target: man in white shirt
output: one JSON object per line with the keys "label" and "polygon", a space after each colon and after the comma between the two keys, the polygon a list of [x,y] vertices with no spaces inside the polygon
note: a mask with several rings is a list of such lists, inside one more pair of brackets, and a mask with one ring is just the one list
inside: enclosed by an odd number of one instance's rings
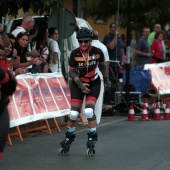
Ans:
{"label": "man in white shirt", "polygon": [[49,38],[47,39],[47,43],[49,50],[49,55],[50,53],[49,59],[50,57],[49,64],[49,68],[51,72],[61,72],[60,61],[60,57],[61,53],[58,45],[58,38],[59,34],[58,33],[58,29],[54,27],[50,27],[52,28],[49,28]]}
{"label": "man in white shirt", "polygon": [[[107,48],[104,44],[99,41],[98,31],[94,30],[93,31],[92,43],[91,45],[101,49],[104,54],[106,67],[107,74],[109,75],[109,57]],[[103,103],[104,89],[104,85],[102,81],[101,82],[101,89],[100,94],[96,103],[95,110],[96,112],[97,124],[99,124],[101,120],[102,109]],[[99,70],[99,75],[101,80],[103,80],[103,77],[100,71]],[[84,121],[86,122],[86,120],[84,117]]]}
{"label": "man in white shirt", "polygon": [[32,16],[27,15],[25,16],[24,16],[22,20],[21,25],[16,28],[16,29],[11,32],[16,38],[17,36],[20,32],[29,32],[32,28],[33,30],[33,27],[35,23],[33,18],[32,17]]}
{"label": "man in white shirt", "polygon": [[104,54],[105,60],[106,65],[107,73],[109,73],[109,56],[107,48],[104,44],[99,41],[99,39],[98,32],[95,30],[93,30],[92,44],[91,45],[101,49]]}

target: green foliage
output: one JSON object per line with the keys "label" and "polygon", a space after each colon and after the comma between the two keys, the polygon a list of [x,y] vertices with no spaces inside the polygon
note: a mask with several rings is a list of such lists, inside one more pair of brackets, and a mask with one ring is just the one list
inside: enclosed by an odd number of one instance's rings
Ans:
{"label": "green foliage", "polygon": [[116,0],[112,1],[108,0],[107,1],[99,0],[90,0],[92,1],[84,2],[83,6],[82,4],[82,9],[84,9],[86,17],[87,16],[91,16],[95,19],[101,19],[106,20],[111,17],[116,13],[117,8],[116,8],[117,6],[115,2],[114,1]]}
{"label": "green foliage", "polygon": [[31,8],[35,14],[40,15],[44,14],[45,15],[49,15],[54,11],[59,11],[60,8],[63,7],[63,0],[0,0],[0,16],[13,15],[11,16],[17,17],[17,16],[19,9],[23,8],[23,11],[26,12]]}
{"label": "green foliage", "polygon": [[[131,28],[135,30],[141,30],[143,26],[148,26],[152,29],[154,24],[156,23],[160,23],[164,28],[165,24],[169,22],[170,10],[170,1],[166,1],[164,0],[160,1],[146,0],[109,0],[105,1],[101,0],[90,0],[92,1],[87,1],[83,4],[82,8],[86,11],[87,16],[91,16],[97,19],[101,19],[106,20],[112,16],[112,15],[116,15],[117,11],[119,11],[119,25],[124,28],[126,28],[128,20],[127,16],[131,13],[131,19],[130,24],[131,22]],[[128,2],[131,2],[130,7],[128,11],[127,6]],[[118,9],[118,5],[119,3],[119,7]]]}

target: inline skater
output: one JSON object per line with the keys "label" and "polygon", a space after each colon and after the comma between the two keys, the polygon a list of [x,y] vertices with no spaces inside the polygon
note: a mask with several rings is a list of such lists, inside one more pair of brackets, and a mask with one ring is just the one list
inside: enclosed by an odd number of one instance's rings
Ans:
{"label": "inline skater", "polygon": [[7,107],[6,107],[9,102],[9,101],[8,97],[12,95],[14,92],[16,88],[17,83],[16,80],[13,75],[12,76],[9,72],[5,72],[0,66],[0,162],[1,162],[5,145],[5,144],[7,140],[8,133],[9,127],[9,116],[8,112]]}
{"label": "inline skater", "polygon": [[76,129],[77,120],[79,116],[81,109],[84,96],[86,97],[86,102],[84,111],[84,115],[87,117],[89,129],[87,135],[88,135],[87,146],[86,156],[91,156],[95,154],[95,145],[98,136],[96,128],[97,127],[95,111],[95,104],[99,95],[100,91],[101,81],[98,74],[99,68],[102,73],[104,81],[105,88],[110,88],[110,83],[107,75],[103,52],[97,47],[91,46],[93,33],[92,30],[82,27],[84,28],[79,29],[77,33],[77,37],[80,47],[72,51],[69,62],[70,69],[69,71],[69,75],[72,80],[70,89],[71,93],[71,108],[67,128],[66,134],[66,138],[60,143],[61,147],[59,150],[59,155],[67,154],[69,152],[72,141],[73,142],[76,135],[75,131]]}

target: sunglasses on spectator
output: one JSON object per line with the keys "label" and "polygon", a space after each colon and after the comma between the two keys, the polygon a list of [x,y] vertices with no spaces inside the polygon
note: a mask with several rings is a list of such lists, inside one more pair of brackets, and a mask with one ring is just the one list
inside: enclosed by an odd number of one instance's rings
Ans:
{"label": "sunglasses on spectator", "polygon": [[25,35],[29,35],[29,32],[20,32],[20,34]]}
{"label": "sunglasses on spectator", "polygon": [[90,41],[88,40],[79,40],[77,41],[81,44],[84,42],[86,44]]}

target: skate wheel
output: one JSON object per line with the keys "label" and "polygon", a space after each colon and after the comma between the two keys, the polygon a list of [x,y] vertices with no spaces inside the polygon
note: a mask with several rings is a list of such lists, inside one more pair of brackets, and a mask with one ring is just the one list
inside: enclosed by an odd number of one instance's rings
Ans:
{"label": "skate wheel", "polygon": [[64,148],[60,148],[58,153],[59,155],[60,156],[65,155],[69,153],[69,149]]}
{"label": "skate wheel", "polygon": [[86,152],[86,155],[87,157],[95,155],[95,150],[90,148],[88,148]]}

